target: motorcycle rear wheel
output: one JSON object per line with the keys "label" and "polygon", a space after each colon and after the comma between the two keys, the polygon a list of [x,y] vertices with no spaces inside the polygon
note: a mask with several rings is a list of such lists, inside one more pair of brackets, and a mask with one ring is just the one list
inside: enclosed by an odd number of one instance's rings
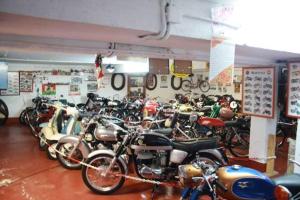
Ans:
{"label": "motorcycle rear wheel", "polygon": [[[58,160],[63,167],[67,169],[81,169],[81,164],[74,161],[68,159],[67,157],[69,152],[73,149],[74,145],[69,143],[58,143],[57,147],[56,145],[56,150],[60,152],[61,152],[67,156],[63,156],[63,155],[56,152],[56,156]],[[77,148],[74,152],[74,155],[71,157],[74,159],[82,162],[84,159],[80,150],[78,149]]]}
{"label": "motorcycle rear wheel", "polygon": [[[107,168],[110,164],[114,157],[112,155],[106,154],[99,154],[87,159],[86,163],[95,167],[99,169],[100,170],[96,170],[92,168],[88,167],[84,165],[82,168],[82,177],[85,184],[90,190],[96,193],[101,194],[110,194],[116,191],[120,188],[121,188],[125,181],[125,177],[121,175],[125,175],[125,170],[123,166],[119,160],[116,160],[116,161],[115,165],[111,168],[112,173],[108,173],[106,177],[105,178],[102,174]],[[115,177],[117,179],[114,184],[107,186],[106,182],[114,181]],[[91,177],[94,176],[93,178]]]}

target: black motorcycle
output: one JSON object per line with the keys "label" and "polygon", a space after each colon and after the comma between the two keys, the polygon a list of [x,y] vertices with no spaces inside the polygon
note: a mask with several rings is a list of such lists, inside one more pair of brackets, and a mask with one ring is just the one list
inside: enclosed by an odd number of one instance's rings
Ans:
{"label": "black motorcycle", "polygon": [[122,186],[128,173],[128,160],[132,160],[134,164],[136,174],[141,178],[159,181],[172,181],[176,180],[178,165],[202,161],[217,165],[225,165],[227,162],[227,158],[225,153],[222,148],[218,148],[216,139],[212,138],[200,140],[193,140],[181,142],[174,141],[163,135],[150,130],[135,130],[127,131],[119,129],[116,136],[121,142],[116,151],[108,150],[97,150],[89,154],[86,163],[91,166],[83,166],[82,171],[82,178],[87,187],[97,194],[109,194],[114,192]]}

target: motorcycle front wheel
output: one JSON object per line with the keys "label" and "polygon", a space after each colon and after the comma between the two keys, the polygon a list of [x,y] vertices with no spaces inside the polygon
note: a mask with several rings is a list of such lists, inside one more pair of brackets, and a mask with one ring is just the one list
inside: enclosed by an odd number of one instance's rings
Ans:
{"label": "motorcycle front wheel", "polygon": [[86,161],[87,164],[97,168],[97,170],[93,168],[89,167],[88,168],[85,164],[82,168],[82,177],[85,184],[89,189],[96,193],[101,194],[110,194],[116,191],[123,185],[125,181],[125,177],[122,175],[125,175],[125,170],[123,166],[119,160],[116,160],[115,164],[114,165],[111,169],[106,175],[106,177],[104,174],[112,161],[114,157],[112,155],[106,154],[100,154],[94,156],[90,158]]}
{"label": "motorcycle front wheel", "polygon": [[[56,152],[56,156],[58,160],[63,167],[67,169],[81,169],[81,165],[79,162],[82,162],[84,159],[82,154],[80,150],[77,148],[74,152],[71,158],[75,160],[72,160],[68,159],[68,156],[74,147],[74,145],[69,143],[60,143],[56,146],[56,150],[62,153],[62,154]],[[61,155],[63,154],[66,155],[66,156]],[[75,161],[76,159],[78,162]]]}
{"label": "motorcycle front wheel", "polygon": [[56,155],[56,151],[55,150],[58,143],[56,142],[58,141],[48,141],[49,146],[47,146],[46,151],[47,157],[51,160],[55,160],[57,159]]}

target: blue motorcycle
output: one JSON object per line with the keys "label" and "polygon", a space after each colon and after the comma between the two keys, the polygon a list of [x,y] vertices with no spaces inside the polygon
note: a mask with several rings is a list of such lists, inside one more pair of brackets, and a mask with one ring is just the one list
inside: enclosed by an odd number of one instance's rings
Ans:
{"label": "blue motorcycle", "polygon": [[[195,200],[208,199],[215,200],[223,198],[229,200],[288,200],[292,199],[295,200],[300,199],[300,174],[285,175],[274,179],[271,179],[259,171],[249,168],[237,165],[222,167],[216,169],[212,166],[202,162],[192,164],[179,166],[179,173],[180,183],[186,188],[182,191],[181,198],[183,200],[188,200],[186,199]],[[300,164],[293,161],[296,165]]]}

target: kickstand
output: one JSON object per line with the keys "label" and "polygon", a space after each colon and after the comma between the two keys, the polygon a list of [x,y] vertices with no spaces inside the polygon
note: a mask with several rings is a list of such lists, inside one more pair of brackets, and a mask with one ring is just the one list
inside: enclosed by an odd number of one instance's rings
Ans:
{"label": "kickstand", "polygon": [[158,184],[154,184],[153,188],[152,189],[151,196],[151,200],[155,199],[154,198],[154,195],[156,191],[158,188]]}

